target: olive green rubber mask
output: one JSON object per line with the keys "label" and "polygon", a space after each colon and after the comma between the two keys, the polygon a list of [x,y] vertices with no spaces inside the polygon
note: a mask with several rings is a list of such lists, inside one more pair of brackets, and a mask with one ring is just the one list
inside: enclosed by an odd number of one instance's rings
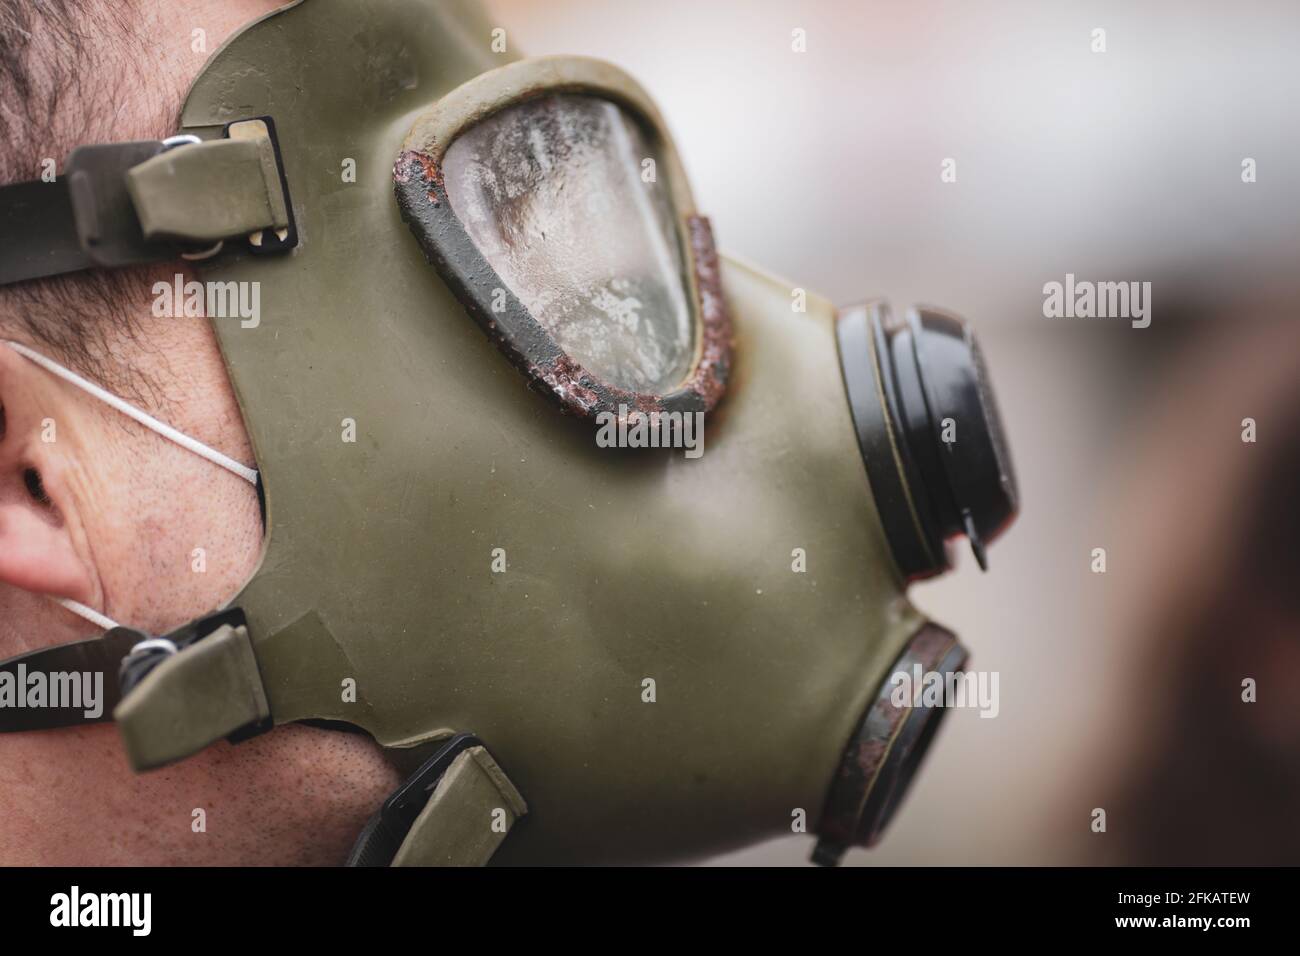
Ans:
{"label": "olive green rubber mask", "polygon": [[[265,173],[249,212],[201,234],[181,224],[144,227],[195,247],[225,236],[221,251],[194,263],[203,281],[260,283],[260,323],[212,319],[251,439],[264,495],[266,546],[258,571],[222,613],[181,630],[176,652],[142,664],[134,633],[112,630],[82,653],[129,678],[115,715],[138,770],[179,760],[209,743],[302,720],[366,732],[418,785],[372,824],[397,829],[398,854],[358,852],[353,862],[641,862],[695,858],[793,831],[820,834],[820,861],[879,838],[936,726],[942,709],[889,704],[888,677],[898,670],[960,671],[966,652],[905,600],[907,581],[948,568],[948,538],[964,533],[981,548],[1014,514],[1014,485],[978,353],[964,323],[924,309],[896,324],[880,302],[839,312],[824,300],[716,253],[662,119],[644,92],[613,65],[577,58],[518,59],[493,50],[495,25],[470,6],[440,2],[308,0],[253,23],[216,52],[187,95],[179,130],[202,141],[163,152],[164,169],[134,176],[140,221],[178,220],[162,180],[249,120],[258,149],[241,146],[237,161]],[[604,447],[597,422],[653,414],[703,417],[702,450]],[[957,450],[928,434],[955,418]]]}

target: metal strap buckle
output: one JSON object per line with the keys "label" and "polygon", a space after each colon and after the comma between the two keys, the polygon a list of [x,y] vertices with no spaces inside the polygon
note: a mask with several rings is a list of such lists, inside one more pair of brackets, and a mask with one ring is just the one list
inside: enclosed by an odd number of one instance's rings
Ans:
{"label": "metal strap buckle", "polygon": [[245,615],[241,608],[231,608],[195,620],[164,636],[156,637],[146,635],[132,646],[130,653],[122,659],[119,670],[119,684],[123,699],[162,661],[227,625],[234,627],[248,627]]}

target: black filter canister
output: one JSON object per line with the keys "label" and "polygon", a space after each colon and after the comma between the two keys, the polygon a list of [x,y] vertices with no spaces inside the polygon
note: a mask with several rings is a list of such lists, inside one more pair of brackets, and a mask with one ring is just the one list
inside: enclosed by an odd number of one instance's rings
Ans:
{"label": "black filter canister", "polygon": [[935,308],[911,309],[903,322],[893,322],[887,304],[879,301],[842,310],[836,327],[843,374],[859,444],[881,521],[901,571],[909,581],[945,572],[952,565],[947,550],[948,539],[965,534],[982,569],[987,567],[986,546],[1004,531],[1018,511],[1018,493],[1012,463],[984,360],[968,322]]}

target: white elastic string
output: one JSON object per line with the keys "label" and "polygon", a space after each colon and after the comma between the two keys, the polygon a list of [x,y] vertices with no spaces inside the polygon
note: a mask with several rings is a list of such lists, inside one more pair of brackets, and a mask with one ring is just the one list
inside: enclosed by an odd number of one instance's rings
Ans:
{"label": "white elastic string", "polygon": [[110,630],[119,626],[117,622],[91,608],[69,599],[57,598],[58,602],[68,610],[95,625],[105,630]]}
{"label": "white elastic string", "polygon": [[22,344],[11,341],[3,341],[12,349],[58,377],[84,391],[163,437],[255,485],[258,480],[258,472],[166,424],[111,393]]}
{"label": "white elastic string", "polygon": [[[206,445],[151,416],[122,399],[20,343],[0,339],[0,344],[6,345],[29,360],[129,417],[161,436],[256,485],[258,480],[258,472]],[[117,622],[95,610],[70,599],[56,598],[57,602],[69,611],[100,628],[110,630],[119,626]]]}

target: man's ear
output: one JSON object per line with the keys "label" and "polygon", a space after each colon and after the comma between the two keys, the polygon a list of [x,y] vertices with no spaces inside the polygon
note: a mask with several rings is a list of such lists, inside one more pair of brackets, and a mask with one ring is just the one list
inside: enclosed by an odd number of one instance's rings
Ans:
{"label": "man's ear", "polygon": [[41,373],[8,348],[0,344],[0,582],[31,592],[91,601],[93,586],[88,567],[77,550],[71,528],[62,509],[64,490],[50,477],[57,472],[57,445],[42,441],[41,395],[49,395],[32,373]]}

